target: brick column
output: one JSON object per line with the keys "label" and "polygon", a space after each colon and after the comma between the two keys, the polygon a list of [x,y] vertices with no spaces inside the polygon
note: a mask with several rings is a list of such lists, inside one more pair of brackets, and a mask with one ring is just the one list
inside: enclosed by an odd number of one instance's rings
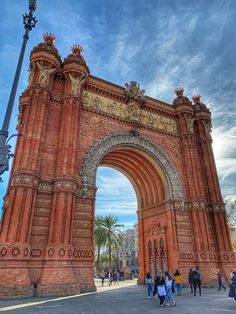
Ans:
{"label": "brick column", "polygon": [[[1,247],[6,249],[6,253],[0,263],[0,271],[4,277],[4,287],[0,287],[0,295],[30,295],[32,292],[28,271],[28,262],[30,259],[30,237],[33,214],[39,181],[40,153],[45,133],[48,109],[49,96],[47,87],[39,86],[33,92],[28,90],[22,98],[25,107],[24,114],[21,118],[23,122],[20,131],[23,135],[18,138],[17,145],[17,149],[12,172],[11,181],[6,198],[8,203],[4,210],[0,230],[0,239]],[[14,288],[8,289],[9,285]],[[15,257],[13,263],[12,256]],[[16,278],[12,275],[15,273]]]}
{"label": "brick column", "polygon": [[53,193],[49,227],[48,246],[46,252],[45,263],[39,287],[39,294],[46,294],[51,293],[54,291],[58,294],[79,293],[80,289],[79,284],[74,273],[72,262],[73,255],[69,252],[73,252],[72,239],[72,234],[74,214],[75,196],[78,190],[78,183],[75,175],[77,171],[77,157],[80,113],[80,100],[76,97],[66,97],[63,105],[61,126],[59,138],[58,156],[56,174]]}
{"label": "brick column", "polygon": [[146,274],[146,273],[148,270],[146,269],[146,265],[149,265],[145,262],[146,260],[146,251],[149,249],[145,247],[144,230],[144,219],[142,213],[142,209],[140,209],[137,211],[138,217],[138,223],[139,241],[139,272],[138,283],[143,285]]}
{"label": "brick column", "polygon": [[206,180],[207,198],[209,206],[212,211],[211,217],[213,218],[213,222],[216,234],[215,241],[216,239],[216,247],[221,251],[232,251],[229,233],[228,226],[225,217],[225,212],[224,205],[222,197],[215,163],[214,156],[212,149],[212,141],[210,133],[211,121],[206,117],[199,114],[198,115],[197,125],[199,137],[199,142],[202,158],[202,166],[206,175]]}
{"label": "brick column", "polygon": [[204,189],[203,178],[199,154],[197,147],[195,129],[194,125],[195,121],[194,109],[188,98],[178,94],[177,97],[174,101],[176,108],[176,113],[178,120],[178,130],[180,137],[180,141],[183,164],[183,169],[185,176],[185,185],[187,208],[190,209],[189,213],[189,217],[192,224],[192,233],[193,235],[192,240],[189,236],[189,243],[187,251],[202,251],[209,250],[209,235],[206,230],[207,226],[203,211],[206,209],[201,206],[206,204],[206,194]]}

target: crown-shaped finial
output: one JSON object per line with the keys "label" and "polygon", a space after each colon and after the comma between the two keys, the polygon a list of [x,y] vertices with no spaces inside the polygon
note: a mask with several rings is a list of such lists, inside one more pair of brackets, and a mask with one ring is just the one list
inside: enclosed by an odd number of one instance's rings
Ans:
{"label": "crown-shaped finial", "polygon": [[176,96],[178,97],[179,96],[183,96],[184,90],[184,88],[176,88],[175,91]]}
{"label": "crown-shaped finial", "polygon": [[194,95],[193,94],[192,99],[194,102],[195,103],[199,103],[201,98],[201,95],[197,94],[198,95]]}
{"label": "crown-shaped finial", "polygon": [[53,46],[54,46],[55,41],[56,37],[51,33],[45,33],[44,32],[43,37],[45,44],[49,44]]}
{"label": "crown-shaped finial", "polygon": [[71,48],[73,54],[76,55],[81,55],[83,53],[83,49],[80,45],[76,44],[74,44]]}

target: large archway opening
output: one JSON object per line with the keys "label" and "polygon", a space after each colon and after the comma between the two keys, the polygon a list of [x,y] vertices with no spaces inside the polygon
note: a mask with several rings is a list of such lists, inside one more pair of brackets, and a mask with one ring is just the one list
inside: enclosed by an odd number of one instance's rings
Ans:
{"label": "large archway opening", "polygon": [[[117,273],[120,280],[136,277],[138,276],[138,236],[137,199],[135,191],[129,179],[119,171],[113,168],[105,166],[99,166],[97,170],[96,179],[96,184],[97,188],[96,197],[94,236],[95,252],[95,270],[97,278],[103,271],[106,273],[111,269]],[[100,230],[105,227],[100,222],[106,222],[105,226],[107,232],[107,223],[112,220],[113,221],[112,230],[111,265],[109,265],[109,245],[106,231],[105,233],[105,244],[100,242],[102,236],[101,235]]]}
{"label": "large archway opening", "polygon": [[[102,166],[114,168],[124,174],[132,184],[136,194],[137,200],[138,228],[138,232],[139,254],[138,258],[139,272],[139,281],[142,282],[147,271],[149,271],[154,277],[159,270],[165,271],[173,263],[171,254],[169,254],[173,248],[174,241],[175,242],[171,215],[170,210],[170,199],[177,194],[182,195],[181,187],[174,184],[173,183],[178,176],[172,165],[162,152],[154,146],[156,156],[153,152],[152,143],[146,142],[143,138],[131,136],[130,143],[121,143],[114,140],[109,148],[107,143],[102,143],[100,139],[99,145],[106,145],[106,149],[102,150],[101,146],[96,148],[95,156],[97,160],[93,157],[85,179],[89,182],[93,177],[92,167],[95,166],[95,175],[98,168]],[[89,166],[89,157],[85,162],[85,166]],[[143,145],[136,145],[135,140],[138,144],[141,139]],[[159,161],[155,156],[160,157]],[[96,184],[95,179],[94,175],[94,184]]]}

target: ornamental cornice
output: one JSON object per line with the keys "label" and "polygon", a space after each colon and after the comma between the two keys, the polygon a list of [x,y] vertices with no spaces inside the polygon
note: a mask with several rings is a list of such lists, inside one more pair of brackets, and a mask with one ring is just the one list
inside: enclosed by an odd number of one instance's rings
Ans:
{"label": "ornamental cornice", "polygon": [[46,49],[40,49],[38,50],[33,50],[31,54],[30,61],[32,62],[43,61],[51,63],[56,67],[58,71],[60,71],[61,61],[59,58],[59,56],[57,56],[54,54],[45,50]]}
{"label": "ornamental cornice", "polygon": [[207,120],[211,120],[211,114],[210,112],[202,111],[197,111],[199,112],[195,112],[196,121],[197,120],[205,119]]}
{"label": "ornamental cornice", "polygon": [[190,114],[194,114],[194,109],[192,105],[183,105],[175,107],[175,112],[178,117],[178,115],[187,114],[185,113]]}

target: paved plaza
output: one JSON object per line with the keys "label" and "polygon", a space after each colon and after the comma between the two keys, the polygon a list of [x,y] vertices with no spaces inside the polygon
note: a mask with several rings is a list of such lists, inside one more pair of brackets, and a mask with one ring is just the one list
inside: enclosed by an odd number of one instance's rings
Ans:
{"label": "paved plaza", "polygon": [[236,313],[236,301],[226,296],[228,292],[221,291],[219,292],[215,289],[204,289],[201,297],[199,296],[193,297],[186,288],[183,296],[176,297],[177,303],[177,307],[170,307],[160,308],[156,299],[147,300],[147,292],[146,287],[142,286],[136,285],[135,281],[128,281],[117,286],[108,287],[106,284],[102,289],[98,283],[98,292],[94,293],[90,293],[74,296],[58,298],[32,298],[16,300],[6,300],[0,301],[0,312],[9,313],[25,313],[46,314],[63,313],[68,314],[72,313],[81,314],[122,314],[126,313],[149,314],[159,313],[188,314],[227,314]]}

